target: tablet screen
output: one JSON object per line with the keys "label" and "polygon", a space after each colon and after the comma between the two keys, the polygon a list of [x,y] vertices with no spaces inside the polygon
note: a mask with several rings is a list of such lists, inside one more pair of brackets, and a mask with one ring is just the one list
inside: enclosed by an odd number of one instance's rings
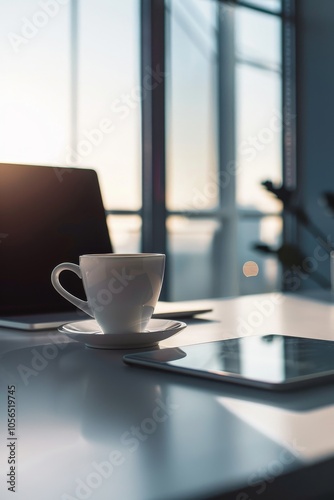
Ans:
{"label": "tablet screen", "polygon": [[128,363],[139,364],[187,374],[259,387],[274,389],[285,389],[297,387],[301,385],[309,385],[330,379],[334,379],[334,342],[317,339],[312,339],[271,334],[263,336],[251,336],[180,347],[163,349],[144,353],[133,354],[124,356],[124,361]]}

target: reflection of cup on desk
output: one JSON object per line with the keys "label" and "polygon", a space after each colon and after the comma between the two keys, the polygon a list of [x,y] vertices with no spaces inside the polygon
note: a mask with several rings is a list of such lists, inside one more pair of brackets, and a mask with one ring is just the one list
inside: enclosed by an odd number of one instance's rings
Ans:
{"label": "reflection of cup on desk", "polygon": [[[51,281],[56,290],[66,299],[77,307],[96,319],[104,333],[138,333],[144,331],[152,315],[160,294],[164,274],[165,254],[94,254],[80,256],[80,264],[66,263],[59,264],[52,272]],[[62,287],[59,280],[60,273],[65,270],[72,271],[82,279],[87,301],[82,300],[74,296]]]}

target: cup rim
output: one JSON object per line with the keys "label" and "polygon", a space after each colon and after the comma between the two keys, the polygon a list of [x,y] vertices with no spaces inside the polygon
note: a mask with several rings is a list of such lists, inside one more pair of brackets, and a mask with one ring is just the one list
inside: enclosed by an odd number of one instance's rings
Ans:
{"label": "cup rim", "polygon": [[165,254],[155,253],[133,253],[129,254],[123,253],[125,254],[117,253],[104,253],[100,254],[96,253],[97,254],[85,254],[80,256],[80,258],[94,257],[103,258],[111,258],[109,257],[116,258],[144,258],[161,257],[165,257]]}

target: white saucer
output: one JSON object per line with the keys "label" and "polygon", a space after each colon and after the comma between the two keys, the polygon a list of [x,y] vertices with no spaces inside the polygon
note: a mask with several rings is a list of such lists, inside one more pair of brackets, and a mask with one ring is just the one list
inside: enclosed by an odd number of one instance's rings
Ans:
{"label": "white saucer", "polygon": [[151,319],[148,324],[147,328],[144,332],[138,333],[108,334],[104,334],[96,321],[92,319],[65,324],[58,328],[58,331],[77,341],[82,342],[88,347],[104,349],[113,349],[136,348],[156,346],[159,342],[168,338],[182,330],[187,326],[184,322],[170,320],[156,319]]}

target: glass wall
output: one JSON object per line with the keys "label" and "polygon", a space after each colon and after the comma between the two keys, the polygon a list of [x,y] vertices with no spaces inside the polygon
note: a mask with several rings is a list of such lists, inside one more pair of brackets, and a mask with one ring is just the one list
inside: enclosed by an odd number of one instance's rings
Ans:
{"label": "glass wall", "polygon": [[[282,22],[280,15],[281,2],[268,0],[245,2],[238,6],[207,0],[169,0],[168,5],[168,26],[167,51],[169,63],[167,81],[167,203],[170,216],[167,225],[171,268],[171,295],[173,299],[211,297],[236,293],[255,293],[271,291],[280,287],[280,268],[274,255],[259,254],[253,247],[258,243],[270,245],[275,249],[280,248],[282,232],[281,206],[260,184],[269,179],[276,183],[282,183],[282,72],[281,36]],[[227,157],[218,141],[227,136],[233,141],[231,157]],[[234,109],[234,115],[225,115],[219,104],[222,93]],[[232,74],[219,78],[218,60],[230,60],[226,67]],[[231,281],[230,286],[223,284],[228,275]],[[225,257],[234,253],[234,262]],[[232,280],[230,266],[234,267]],[[232,171],[229,164],[235,165]]]}
{"label": "glass wall", "polygon": [[236,55],[236,120],[237,144],[236,153],[239,170],[237,185],[237,201],[239,206],[258,209],[264,211],[276,210],[281,208],[261,187],[261,181],[269,178],[278,183],[282,183],[282,157],[281,153],[282,145],[281,64],[281,21],[278,17],[240,7],[235,11]]}
{"label": "glass wall", "polygon": [[219,205],[218,192],[213,192],[211,196],[203,196],[201,192],[204,185],[211,181],[217,183],[218,175],[216,111],[217,107],[216,77],[217,69],[216,35],[217,7],[214,2],[193,0],[173,0],[167,3],[167,55],[168,59],[167,72],[167,93],[166,110],[167,128],[166,143],[167,209],[172,210],[202,210],[215,208]]}
{"label": "glass wall", "polygon": [[139,32],[139,0],[108,1],[104,0],[95,0],[86,2],[79,2],[78,19],[78,113],[77,118],[78,128],[76,149],[79,154],[80,165],[94,166],[98,170],[106,208],[111,209],[138,210],[141,206],[141,177],[140,166],[141,162],[140,131],[141,91],[139,83],[140,61]]}
{"label": "glass wall", "polygon": [[[267,192],[260,183],[268,179],[277,184],[282,184],[282,56],[281,45],[282,21],[280,17],[241,6],[235,9],[236,92],[236,157],[239,171],[236,184],[236,198],[238,206],[242,209],[239,215],[238,229],[239,253],[239,273],[240,293],[264,292],[280,288],[281,268],[274,255],[268,256],[254,252],[254,243],[258,242],[269,245],[274,249],[278,249],[282,243],[282,222],[279,215],[282,209],[281,203]],[[282,9],[279,1],[260,1],[246,2],[247,3],[278,12]],[[247,277],[244,271],[244,263],[250,260],[258,264],[258,275]],[[254,216],[249,217],[250,211]]]}
{"label": "glass wall", "polygon": [[[280,270],[274,255],[260,255],[253,247],[258,242],[277,248],[281,245],[282,225],[280,204],[263,189],[260,183],[268,179],[282,183],[282,46],[281,0],[245,0],[234,4],[212,0],[165,0],[166,34],[165,44],[166,64],[166,116],[160,115],[166,122],[166,166],[167,256],[169,264],[169,299],[193,299],[228,295],[232,289],[240,293],[267,292],[280,287]],[[45,4],[27,0],[1,1],[0,33],[4,42],[0,47],[2,69],[0,77],[0,161],[92,167],[98,172],[112,240],[116,252],[137,252],[141,250],[142,213],[141,158],[141,110],[146,98],[145,90],[140,85],[140,55],[141,0],[53,1]],[[224,161],[223,138],[228,138],[233,169]],[[228,61],[229,77],[222,83],[221,61]],[[226,116],[221,105],[223,95],[233,113]],[[230,286],[221,286],[227,276],[234,276]],[[226,45],[220,44],[223,35]]]}
{"label": "glass wall", "polygon": [[[94,168],[98,173],[106,210],[139,210],[141,206],[141,148],[140,119],[142,95],[140,89],[139,0],[110,1],[106,0],[37,2],[30,0],[19,0],[12,2],[0,0],[0,35],[5,42],[0,45],[1,70],[0,81],[0,158],[2,162],[64,165]],[[115,251],[140,251],[140,220],[134,216],[116,216],[109,224]]]}
{"label": "glass wall", "polygon": [[38,3],[32,0],[18,0],[11,2],[1,0],[0,33],[1,40],[0,49],[1,70],[0,79],[0,158],[1,162],[32,163],[48,163],[61,164],[64,159],[64,152],[70,136],[70,15],[70,8],[55,1],[54,9],[48,12],[41,8]]}

